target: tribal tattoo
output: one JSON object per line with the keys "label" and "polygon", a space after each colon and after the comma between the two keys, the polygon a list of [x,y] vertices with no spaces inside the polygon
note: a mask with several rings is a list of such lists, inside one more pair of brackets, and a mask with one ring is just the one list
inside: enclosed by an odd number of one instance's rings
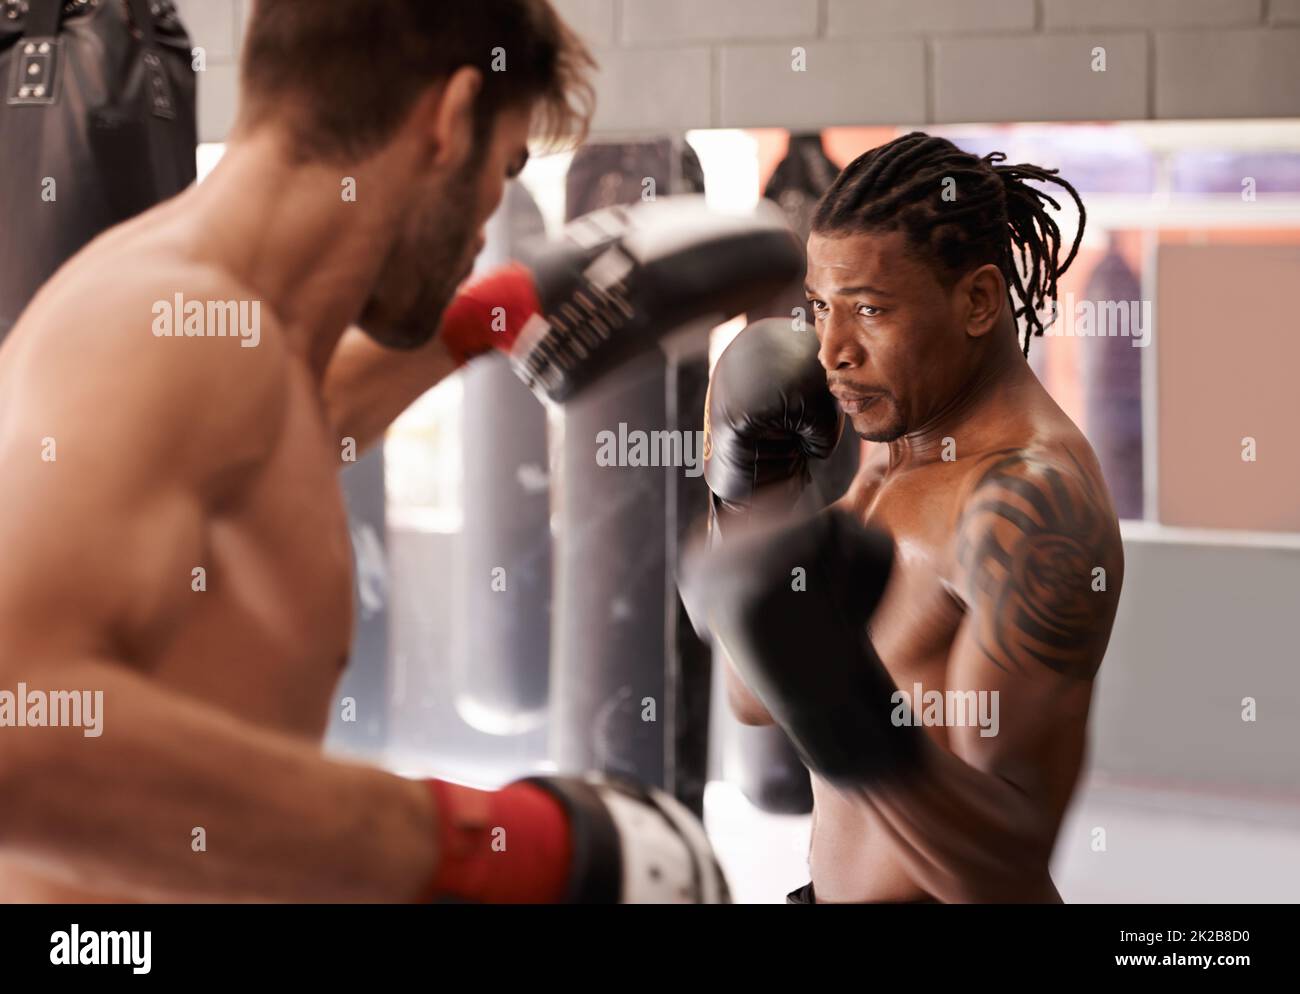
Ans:
{"label": "tribal tattoo", "polygon": [[978,481],[961,521],[958,558],[966,578],[966,594],[976,623],[978,644],[987,657],[1001,669],[1025,672],[1035,663],[1070,678],[1091,679],[1100,663],[1113,620],[1121,576],[1118,543],[1106,496],[1073,457],[1074,471],[1014,450],[993,454],[993,462]]}

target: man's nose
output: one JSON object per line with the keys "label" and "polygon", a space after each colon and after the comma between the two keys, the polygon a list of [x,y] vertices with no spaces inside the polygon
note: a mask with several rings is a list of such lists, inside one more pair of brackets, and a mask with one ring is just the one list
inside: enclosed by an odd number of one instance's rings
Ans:
{"label": "man's nose", "polygon": [[853,336],[851,323],[840,319],[833,314],[827,314],[820,326],[820,345],[817,358],[825,370],[829,372],[859,365],[861,361],[861,350]]}

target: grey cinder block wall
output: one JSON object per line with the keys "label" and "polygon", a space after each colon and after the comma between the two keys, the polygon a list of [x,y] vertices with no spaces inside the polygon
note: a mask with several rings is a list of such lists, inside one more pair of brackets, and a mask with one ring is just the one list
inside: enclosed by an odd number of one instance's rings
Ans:
{"label": "grey cinder block wall", "polygon": [[[839,125],[1049,120],[1282,117],[1300,115],[1300,0],[554,0],[562,14],[589,41],[601,64],[596,132],[610,136],[691,128],[775,126],[799,130]],[[182,15],[207,59],[199,90],[201,137],[220,142],[233,121],[236,97],[236,60],[245,21],[254,0],[178,0]]]}

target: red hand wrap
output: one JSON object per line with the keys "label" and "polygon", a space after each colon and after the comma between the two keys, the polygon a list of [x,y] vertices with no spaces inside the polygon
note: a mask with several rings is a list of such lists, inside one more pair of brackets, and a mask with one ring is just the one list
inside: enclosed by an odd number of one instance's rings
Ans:
{"label": "red hand wrap", "polygon": [[541,310],[530,270],[515,262],[467,284],[450,303],[442,320],[439,337],[456,360],[461,363],[492,349],[509,350],[529,318]]}
{"label": "red hand wrap", "polygon": [[560,802],[544,789],[526,783],[513,784],[497,791],[485,791],[437,780],[429,780],[438,828],[438,866],[430,888],[430,896],[447,896],[484,903],[553,903],[564,899],[572,857],[572,845],[568,818]]}

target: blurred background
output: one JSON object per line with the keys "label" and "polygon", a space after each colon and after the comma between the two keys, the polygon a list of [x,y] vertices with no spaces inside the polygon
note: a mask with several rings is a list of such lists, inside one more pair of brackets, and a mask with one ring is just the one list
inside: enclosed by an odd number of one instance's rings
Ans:
{"label": "blurred background", "polygon": [[[557,8],[588,39],[601,63],[595,132],[581,150],[534,157],[491,223],[482,267],[508,259],[524,241],[597,207],[695,191],[723,210],[747,210],[767,196],[799,231],[834,172],[860,153],[919,126],[974,152],[1055,167],[1080,190],[1089,214],[1082,253],[1061,284],[1062,331],[1094,307],[1123,305],[1129,336],[1053,335],[1033,342],[1033,369],[1096,448],[1123,521],[1127,572],[1120,612],[1094,697],[1088,766],[1054,854],[1054,875],[1066,901],[1294,901],[1300,897],[1300,658],[1295,639],[1300,570],[1300,403],[1294,381],[1300,358],[1300,0],[558,0]],[[482,362],[426,395],[393,426],[384,448],[346,473],[356,564],[357,636],[328,747],[408,773],[434,774],[489,787],[537,770],[589,767],[641,775],[701,809],[739,901],[773,903],[807,880],[808,776],[777,731],[742,727],[727,713],[709,654],[685,625],[671,579],[681,539],[704,518],[703,482],[676,468],[597,467],[595,432],[606,429],[698,430],[709,362],[742,324],[681,330],[663,350],[564,412],[545,411],[500,363]],[[174,5],[204,59],[198,82],[199,179],[218,161],[233,116],[240,34],[252,0],[178,0]],[[846,485],[861,454],[855,440],[842,446],[818,482],[829,501]],[[774,287],[770,314],[802,306],[798,290]]]}
{"label": "blurred background", "polygon": [[[1300,121],[1240,121],[930,126],[969,151],[1058,167],[1082,194],[1089,216],[1080,256],[1060,284],[1061,322],[1080,328],[1079,303],[1131,302],[1131,337],[1050,336],[1033,342],[1031,365],[1096,448],[1123,524],[1128,570],[1120,613],[1094,700],[1088,773],[1058,843],[1054,870],[1062,895],[1070,901],[1295,901],[1300,895],[1300,691],[1292,626],[1300,575],[1300,404],[1290,375],[1300,357],[1300,321],[1289,286],[1300,278]],[[713,695],[706,817],[741,900],[776,901],[807,878],[808,815],[782,812],[797,804],[797,760],[766,740],[779,733],[739,726],[722,703],[720,689]],[[397,590],[435,592],[460,535],[459,472],[463,387],[453,381],[431,393],[396,424],[386,446],[389,529]],[[429,723],[427,708],[448,699],[437,678],[445,640],[465,618],[449,610],[445,629],[432,628],[428,601],[390,631],[409,654],[389,674],[429,693],[424,703],[394,698],[387,745],[394,757],[412,750],[466,777],[505,781],[523,764],[548,760],[545,720],[534,733],[486,737],[449,709],[446,722]],[[838,166],[909,129],[902,126],[865,128],[690,130],[683,143],[698,156],[707,197],[722,208],[748,208],[768,189],[779,166],[811,148]],[[573,156],[558,154],[532,163],[521,179],[553,229],[561,224]],[[405,558],[406,544],[442,544],[445,551]],[[664,471],[625,468],[616,487],[638,488],[632,477]],[[713,331],[713,356],[740,327]],[[1257,439],[1257,461],[1242,461],[1242,438]],[[1258,701],[1258,721],[1242,721],[1245,698]],[[1106,852],[1094,852],[1092,831],[1106,829]],[[1255,179],[1255,196],[1242,197],[1245,177]],[[1065,214],[1060,227],[1072,233],[1078,218]]]}

